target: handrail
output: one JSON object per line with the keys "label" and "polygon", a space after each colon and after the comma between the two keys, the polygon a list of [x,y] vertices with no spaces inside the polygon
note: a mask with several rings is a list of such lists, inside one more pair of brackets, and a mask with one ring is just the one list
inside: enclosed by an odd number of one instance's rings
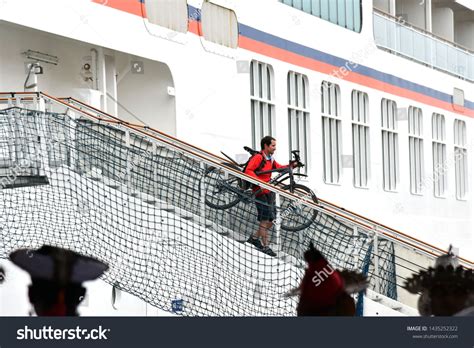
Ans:
{"label": "handrail", "polygon": [[96,108],[86,104],[74,98],[70,97],[64,97],[62,98],[57,98],[60,100],[68,100],[68,104],[72,104],[72,105],[76,104],[82,107],[86,108],[108,118],[119,120],[127,124],[132,125],[135,127],[141,127],[145,130],[148,130],[161,136],[179,143],[193,150],[212,157],[217,159],[221,161],[227,161],[227,160],[217,155],[206,150],[186,142],[156,129],[149,127],[145,125],[140,125],[136,124],[134,125],[126,121],[124,121],[114,116],[104,112]]}
{"label": "handrail", "polygon": [[[194,158],[202,161],[209,165],[221,168],[235,176],[261,186],[292,200],[298,200],[299,203],[330,215],[342,221],[357,225],[376,234],[414,249],[421,253],[431,257],[436,257],[447,252],[442,249],[377,222],[334,204],[328,201],[320,199],[320,205],[316,205],[314,202],[304,199],[270,184],[249,176],[239,171],[221,165],[219,161],[224,161],[224,159],[214,154],[159,131],[143,125],[132,124],[81,102],[73,98],[63,98],[59,99],[42,92],[0,92],[0,96],[5,95],[10,95],[14,99],[16,94],[20,96],[27,95],[32,95],[38,98],[43,98],[49,101],[71,109],[86,117],[102,123],[106,123],[127,128],[131,131],[166,144],[175,150],[180,151],[184,151]],[[81,109],[74,105],[63,101],[68,100],[99,114],[105,117],[99,117]],[[460,261],[465,267],[472,268],[474,263],[467,259],[460,257]],[[1,99],[0,100],[8,100],[11,98]],[[30,100],[34,100],[33,96]]]}
{"label": "handrail", "polygon": [[[114,119],[110,120],[99,117],[82,110],[59,99],[51,96],[42,92],[31,92],[31,94],[36,94],[50,101],[71,109],[87,117],[103,123],[109,123],[115,125],[122,126],[132,131],[167,144],[176,150],[187,152],[192,155],[189,157],[196,157],[201,160],[212,166],[218,167],[230,172],[234,175],[270,190],[277,191],[282,195],[290,199],[297,199],[305,203],[309,204],[311,208],[322,210],[322,209],[311,201],[303,200],[299,197],[286,191],[281,190],[279,187],[272,185],[258,179],[249,176],[239,171],[221,165],[221,163],[217,162],[191,150],[179,146],[173,143],[173,140],[184,143],[182,141],[163,133],[167,139],[160,139],[157,135],[146,133],[151,128],[140,125],[135,125],[125,121],[120,120],[110,114],[109,116]],[[20,95],[28,94],[28,92],[18,92],[20,93],[10,92],[4,93],[0,91],[0,96],[6,94],[22,94]],[[216,155],[208,153],[217,159],[224,160],[224,159]]]}

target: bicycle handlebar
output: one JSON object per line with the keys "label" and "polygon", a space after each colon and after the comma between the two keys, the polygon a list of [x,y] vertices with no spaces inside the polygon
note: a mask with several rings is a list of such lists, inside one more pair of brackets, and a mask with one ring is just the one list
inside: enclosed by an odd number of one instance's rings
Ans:
{"label": "bicycle handlebar", "polygon": [[[293,150],[291,152],[294,159],[290,161],[290,165],[291,165],[293,161],[297,163],[296,167],[302,167],[306,166],[301,162],[300,154],[299,156],[300,150]],[[247,146],[243,146],[244,150],[246,151],[252,156],[256,154],[260,153],[260,152],[251,148]],[[258,172],[257,175],[273,172],[277,171],[275,170],[271,171],[268,171]]]}

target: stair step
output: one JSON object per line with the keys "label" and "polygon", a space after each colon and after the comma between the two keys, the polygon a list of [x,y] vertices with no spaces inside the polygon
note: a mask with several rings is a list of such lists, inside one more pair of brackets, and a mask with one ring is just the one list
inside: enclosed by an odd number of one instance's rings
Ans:
{"label": "stair step", "polygon": [[174,206],[167,203],[162,202],[158,202],[154,205],[156,205],[157,209],[169,212],[175,212],[175,208]]}
{"label": "stair step", "polygon": [[170,158],[175,158],[177,157],[177,153],[173,151],[171,151],[165,147],[163,146],[158,146],[157,149],[157,154],[159,157]]}
{"label": "stair step", "polygon": [[117,189],[121,187],[122,185],[122,184],[116,181],[106,177],[105,176],[102,180],[103,183],[107,186],[113,189]]}
{"label": "stair step", "polygon": [[183,209],[177,208],[175,206],[175,213],[181,217],[182,218],[186,220],[198,220],[198,217],[195,215]]}

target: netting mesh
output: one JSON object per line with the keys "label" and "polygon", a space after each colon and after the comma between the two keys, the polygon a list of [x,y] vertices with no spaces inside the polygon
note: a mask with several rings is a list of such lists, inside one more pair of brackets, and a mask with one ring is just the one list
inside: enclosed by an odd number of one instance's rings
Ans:
{"label": "netting mesh", "polygon": [[[0,110],[0,182],[2,186],[0,204],[0,257],[7,257],[8,253],[17,248],[36,247],[46,244],[65,247],[107,262],[110,267],[103,280],[160,308],[169,311],[173,300],[182,298],[183,306],[179,313],[186,315],[294,315],[297,298],[286,298],[282,295],[299,284],[305,266],[301,256],[311,240],[335,267],[362,270],[373,260],[373,236],[367,231],[359,229],[358,233],[335,217],[320,212],[308,228],[293,233],[274,226],[269,232],[271,247],[278,252],[278,257],[270,257],[244,241],[257,229],[256,210],[253,198],[248,197],[229,209],[215,209],[206,204],[204,196],[215,183],[207,177],[210,167],[184,151],[174,149],[164,142],[130,132],[119,125],[104,124],[62,113],[32,111],[18,108]],[[379,256],[383,262],[377,276],[382,294],[396,298],[396,284],[393,243],[379,239]],[[369,274],[374,273],[372,264]]]}

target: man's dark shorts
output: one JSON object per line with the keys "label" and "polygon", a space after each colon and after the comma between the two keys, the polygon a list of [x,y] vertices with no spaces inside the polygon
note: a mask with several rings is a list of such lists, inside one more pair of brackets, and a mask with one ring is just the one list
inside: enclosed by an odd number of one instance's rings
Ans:
{"label": "man's dark shorts", "polygon": [[256,219],[259,221],[271,221],[275,220],[276,216],[276,211],[275,200],[276,198],[275,193],[272,192],[257,196],[256,198],[256,205],[258,214]]}

